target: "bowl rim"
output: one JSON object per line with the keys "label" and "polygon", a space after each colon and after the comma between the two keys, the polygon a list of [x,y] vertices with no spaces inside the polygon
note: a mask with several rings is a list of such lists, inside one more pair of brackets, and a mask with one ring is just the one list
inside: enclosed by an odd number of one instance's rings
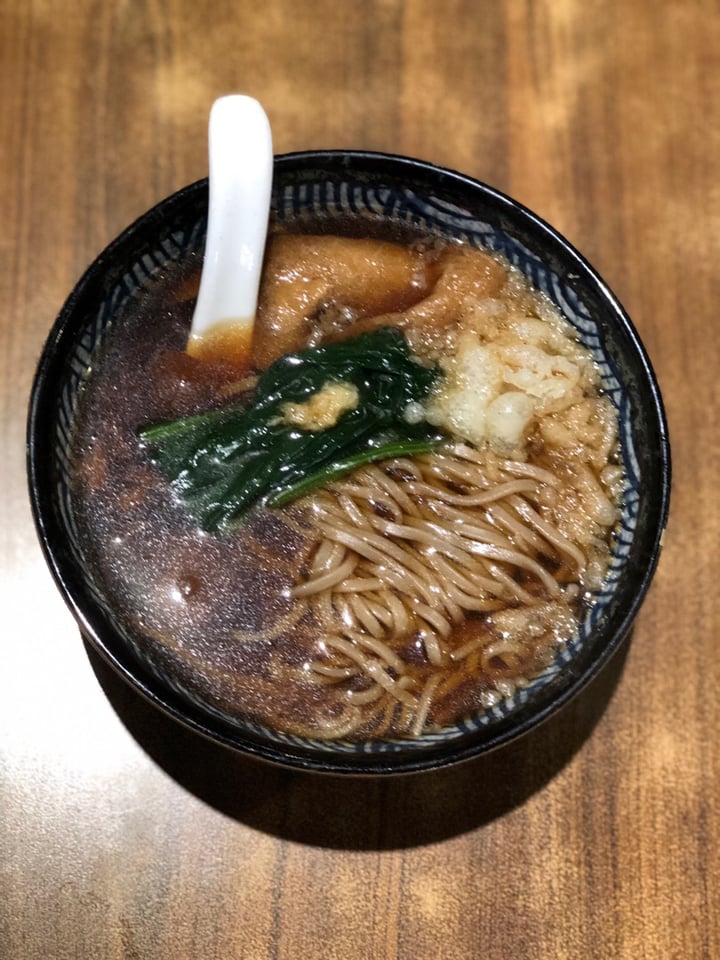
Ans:
{"label": "bowl rim", "polygon": [[576,265],[584,284],[589,281],[606,305],[639,363],[657,433],[657,476],[644,566],[636,589],[614,631],[581,671],[572,671],[572,661],[561,668],[566,677],[563,686],[540,707],[519,720],[507,717],[492,726],[493,735],[486,738],[476,735],[407,752],[314,753],[293,743],[270,743],[200,711],[169,688],[161,690],[149,672],[143,675],[136,658],[122,655],[107,638],[114,636],[112,625],[87,592],[63,536],[62,526],[53,506],[50,454],[54,419],[53,389],[63,370],[63,348],[70,345],[80,305],[89,297],[118,253],[127,248],[143,233],[149,233],[207,193],[208,178],[199,179],[162,199],[123,229],[91,262],[72,289],[47,335],[33,379],[27,418],[26,455],[28,486],[33,518],[40,545],[51,574],[83,637],[134,689],[168,715],[203,736],[245,754],[291,768],[331,774],[364,775],[411,773],[455,764],[506,745],[541,724],[583,690],[622,645],[644,599],[656,569],[669,512],[672,466],[667,422],[659,385],[645,348],[633,324],[615,294],[580,252],[556,229],[523,204],[486,183],[445,167],[402,155],[362,150],[307,150],[275,156],[275,181],[291,172],[309,177],[331,168],[333,173],[403,184],[419,185],[435,196],[447,192],[453,204],[470,206],[481,195],[543,236],[543,240]]}

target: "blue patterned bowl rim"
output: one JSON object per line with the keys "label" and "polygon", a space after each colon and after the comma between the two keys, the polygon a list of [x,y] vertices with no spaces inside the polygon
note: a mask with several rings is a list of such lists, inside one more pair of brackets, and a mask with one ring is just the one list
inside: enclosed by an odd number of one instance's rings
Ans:
{"label": "blue patterned bowl rim", "polygon": [[149,285],[168,263],[203,248],[207,213],[207,180],[198,181],[165,199],[128,227],[88,268],[63,307],[47,339],[33,385],[28,421],[28,472],[31,501],[38,534],[48,565],[85,638],[139,691],[172,716],[204,735],[247,753],[297,768],[342,773],[394,773],[434,768],[495,749],[534,727],[581,690],[625,639],[654,574],[668,512],[670,483],[670,448],[660,392],[648,356],[627,314],[603,280],[565,238],[527,208],[491,187],[456,172],[409,158],[369,152],[324,151],[287,154],[276,158],[272,213],[276,219],[337,221],[349,217],[369,225],[388,222],[417,226],[502,253],[560,308],[598,364],[604,388],[618,411],[622,452],[627,478],[622,515],[607,581],[577,634],[540,676],[488,710],[481,711],[448,728],[413,741],[327,742],[300,738],[226,717],[151,665],[136,642],[116,621],[84,560],[75,522],[67,457],[78,389],[87,378],[107,330],[125,302]]}

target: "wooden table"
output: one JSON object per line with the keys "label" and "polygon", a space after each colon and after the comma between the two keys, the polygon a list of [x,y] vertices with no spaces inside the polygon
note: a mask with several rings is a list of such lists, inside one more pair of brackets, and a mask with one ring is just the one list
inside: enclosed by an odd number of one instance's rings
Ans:
{"label": "wooden table", "polygon": [[[6,960],[305,958],[441,958],[477,960],[690,960],[720,957],[718,589],[714,564],[720,560],[718,397],[720,362],[720,17],[714,0],[538,0],[435,0],[272,0],[58,3],[48,0],[4,0],[0,10],[0,319],[2,327],[2,655],[0,803],[0,955]],[[434,775],[361,782],[288,773],[215,750],[160,717],[85,649],[43,563],[30,518],[24,475],[25,410],[34,366],[55,314],[84,267],[125,225],[162,197],[206,173],[206,114],[212,99],[236,90],[261,98],[272,121],[276,151],[343,146],[394,151],[452,166],[510,193],[550,221],[586,254],[624,302],[652,357],[666,399],[674,457],[674,496],[664,554],[628,650],[559,717],[503,753]]]}

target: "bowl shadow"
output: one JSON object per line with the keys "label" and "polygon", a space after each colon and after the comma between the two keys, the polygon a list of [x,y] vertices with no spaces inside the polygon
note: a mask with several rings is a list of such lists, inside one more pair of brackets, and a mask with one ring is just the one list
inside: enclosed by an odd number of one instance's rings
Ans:
{"label": "bowl shadow", "polygon": [[278,838],[320,847],[353,850],[383,850],[407,848],[438,842],[474,830],[514,810],[551,781],[583,746],[607,708],[620,681],[629,645],[627,641],[579,694],[536,728],[506,745],[462,764],[431,771],[393,776],[364,777],[321,774],[292,770],[242,755],[211,741],[168,716],[128,684],[86,640],[88,658],[103,691],[124,726],[153,761],[180,786],[222,814]]}

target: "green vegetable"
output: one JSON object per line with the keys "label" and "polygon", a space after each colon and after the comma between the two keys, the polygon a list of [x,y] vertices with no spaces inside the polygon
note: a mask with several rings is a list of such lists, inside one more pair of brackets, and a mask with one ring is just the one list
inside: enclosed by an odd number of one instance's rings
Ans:
{"label": "green vegetable", "polygon": [[[411,356],[402,333],[397,328],[383,328],[346,341],[286,355],[274,362],[260,377],[251,405],[227,407],[164,424],[150,426],[139,431],[142,442],[151,448],[153,459],[202,528],[209,531],[232,528],[247,509],[260,499],[271,506],[284,504],[366,462],[432,450],[444,441],[442,435],[425,423],[410,425],[403,417],[408,404],[424,400],[439,375],[439,369],[422,365]],[[353,383],[359,394],[358,406],[341,414],[334,425],[322,430],[305,430],[282,421],[283,407],[288,402],[303,403],[331,382]]]}

